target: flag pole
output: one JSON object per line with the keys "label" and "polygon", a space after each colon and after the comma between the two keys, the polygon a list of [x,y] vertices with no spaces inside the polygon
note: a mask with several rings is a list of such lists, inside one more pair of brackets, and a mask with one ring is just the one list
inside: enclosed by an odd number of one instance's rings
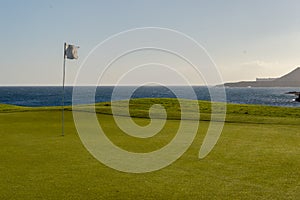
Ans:
{"label": "flag pole", "polygon": [[64,43],[64,53],[63,68],[63,77],[62,92],[62,131],[61,135],[64,136],[64,107],[65,91],[65,70],[66,54],[66,43]]}

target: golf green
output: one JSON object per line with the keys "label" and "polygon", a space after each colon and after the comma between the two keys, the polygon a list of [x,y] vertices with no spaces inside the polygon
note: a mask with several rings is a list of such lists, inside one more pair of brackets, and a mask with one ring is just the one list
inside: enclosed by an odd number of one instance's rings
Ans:
{"label": "golf green", "polygon": [[[188,150],[176,161],[163,169],[153,172],[137,174],[120,172],[106,166],[97,160],[85,149],[80,140],[75,127],[70,106],[65,110],[65,137],[61,136],[61,112],[58,107],[32,108],[19,107],[4,105],[0,105],[0,163],[0,199],[185,199],[300,199],[300,108],[285,108],[261,106],[229,105],[225,124],[221,137],[210,154],[202,160],[198,159],[198,153],[209,124],[210,106],[209,102],[200,102],[201,119],[198,132],[194,141]],[[151,138],[145,139],[137,139],[124,134],[116,125],[110,111],[110,103],[97,104],[96,109],[99,122],[112,142],[125,150],[137,152],[149,152],[160,148],[167,144],[174,136],[179,125],[178,115],[178,106],[175,100],[165,99],[141,99],[131,101],[131,114],[137,124],[145,124],[149,123],[148,114],[148,108],[155,103],[162,103],[170,114],[166,124],[161,133]]]}

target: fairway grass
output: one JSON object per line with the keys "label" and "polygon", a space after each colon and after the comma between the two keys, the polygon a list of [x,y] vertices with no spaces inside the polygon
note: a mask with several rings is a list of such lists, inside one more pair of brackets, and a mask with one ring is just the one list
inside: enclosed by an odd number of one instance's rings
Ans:
{"label": "fairway grass", "polygon": [[[190,147],[182,157],[166,168],[153,172],[141,174],[133,174],[116,171],[104,165],[94,158],[83,146],[77,134],[72,117],[71,107],[67,107],[65,113],[65,136],[61,137],[61,112],[59,107],[32,108],[4,105],[0,105],[0,163],[0,199],[300,199],[300,109],[244,105],[227,104],[227,111],[226,122],[221,136],[217,144],[210,154],[202,160],[198,159],[199,150],[209,124],[210,116],[210,102],[200,102],[200,122],[198,134]],[[136,123],[142,125],[149,123],[148,108],[155,103],[162,103],[168,112],[168,120],[163,130],[154,137],[146,139],[133,138],[123,133],[116,125],[111,114],[110,103],[100,103],[96,105],[97,116],[101,125],[112,142],[125,150],[137,152],[149,152],[160,148],[167,144],[174,136],[179,125],[180,109],[177,101],[173,99],[139,99],[131,101],[130,113]],[[121,109],[126,105],[121,101],[118,105]]]}

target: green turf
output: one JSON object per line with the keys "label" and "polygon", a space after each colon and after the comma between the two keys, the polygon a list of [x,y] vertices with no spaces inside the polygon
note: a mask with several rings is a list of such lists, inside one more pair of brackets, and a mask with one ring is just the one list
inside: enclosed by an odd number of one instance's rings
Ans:
{"label": "green turf", "polygon": [[[66,136],[60,136],[61,126],[61,113],[58,107],[32,108],[0,105],[0,147],[0,199],[299,199],[300,193],[300,108],[285,108],[262,106],[236,105],[228,105],[228,112],[225,125],[219,141],[211,153],[202,160],[198,160],[198,152],[209,123],[210,109],[210,102],[200,102],[201,119],[198,133],[195,140],[187,152],[178,160],[171,165],[158,171],[142,174],[131,174],[116,171],[102,164],[91,156],[81,143],[74,127],[70,106],[66,108],[65,116]],[[179,121],[178,104],[177,100],[163,99],[142,99],[131,101],[131,115],[136,117],[135,121],[139,124],[145,124],[149,122],[147,109],[153,104],[160,103],[165,106],[169,114],[167,124],[159,135],[145,140],[132,138],[121,132],[115,124],[110,113],[110,103],[97,104],[96,109],[100,123],[110,139],[119,146],[130,151],[147,152],[160,148],[169,142],[178,126]],[[123,102],[119,102],[120,109],[125,106]]]}

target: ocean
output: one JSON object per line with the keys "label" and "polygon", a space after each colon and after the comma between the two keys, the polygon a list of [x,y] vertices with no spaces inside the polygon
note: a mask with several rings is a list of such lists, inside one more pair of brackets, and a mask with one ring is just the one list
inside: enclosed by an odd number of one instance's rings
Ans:
{"label": "ocean", "polygon": [[[226,100],[228,103],[253,104],[288,107],[300,107],[300,103],[292,100],[296,97],[293,95],[284,94],[287,92],[294,91],[300,91],[300,88],[226,88]],[[0,87],[0,103],[5,104],[11,104],[15,105],[36,107],[37,106],[58,106],[62,105],[62,88],[57,86],[50,87],[46,86],[41,87]],[[169,87],[157,86],[142,86],[135,90],[131,97],[132,98],[176,98],[175,94],[171,91],[173,90],[185,97],[187,99],[194,99],[194,98],[184,94],[188,86],[173,86]],[[106,102],[111,101],[114,86],[102,86],[97,88],[95,95],[95,102]],[[208,88],[203,86],[193,86],[197,100],[206,100],[210,101],[210,97]],[[128,98],[127,95],[132,88],[131,86],[122,86],[118,88],[121,92],[113,100],[120,100]],[[72,105],[72,95],[73,87],[65,87],[65,105]],[[218,93],[221,88],[211,88],[214,92]],[[81,87],[85,90],[89,90],[91,87]]]}

